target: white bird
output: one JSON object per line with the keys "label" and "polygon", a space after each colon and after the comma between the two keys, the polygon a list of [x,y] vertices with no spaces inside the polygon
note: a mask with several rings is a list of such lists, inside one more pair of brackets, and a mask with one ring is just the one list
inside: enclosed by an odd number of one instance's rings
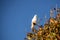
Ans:
{"label": "white bird", "polygon": [[33,29],[37,22],[37,15],[33,15],[35,16],[32,18],[31,27],[31,29]]}

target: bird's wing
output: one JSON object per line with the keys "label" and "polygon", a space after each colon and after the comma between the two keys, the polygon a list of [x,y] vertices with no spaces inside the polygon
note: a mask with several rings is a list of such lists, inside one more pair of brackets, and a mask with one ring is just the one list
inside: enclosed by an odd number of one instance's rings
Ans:
{"label": "bird's wing", "polygon": [[34,26],[33,22],[34,23],[36,23],[37,19],[37,15],[34,15],[33,19],[32,17],[31,28],[35,27]]}

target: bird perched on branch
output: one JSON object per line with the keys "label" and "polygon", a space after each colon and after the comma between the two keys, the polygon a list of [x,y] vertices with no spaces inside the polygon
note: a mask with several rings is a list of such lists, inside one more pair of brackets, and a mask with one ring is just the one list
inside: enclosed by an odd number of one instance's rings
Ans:
{"label": "bird perched on branch", "polygon": [[32,18],[31,27],[31,29],[33,29],[37,22],[37,15],[33,15],[35,16]]}

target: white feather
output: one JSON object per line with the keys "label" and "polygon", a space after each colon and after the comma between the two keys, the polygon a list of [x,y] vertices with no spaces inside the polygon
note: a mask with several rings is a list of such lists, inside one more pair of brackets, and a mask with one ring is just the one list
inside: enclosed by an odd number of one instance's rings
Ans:
{"label": "white feather", "polygon": [[37,15],[34,15],[34,17],[32,19],[31,25],[31,29],[34,28],[35,25],[32,23],[35,23],[36,25],[37,21]]}

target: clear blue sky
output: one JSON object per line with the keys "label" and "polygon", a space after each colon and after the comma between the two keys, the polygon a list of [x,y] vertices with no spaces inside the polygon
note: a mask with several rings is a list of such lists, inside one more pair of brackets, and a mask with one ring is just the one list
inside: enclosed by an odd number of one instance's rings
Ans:
{"label": "clear blue sky", "polygon": [[35,13],[36,14],[37,14],[40,19],[44,19],[40,21],[42,22],[39,22],[43,25],[45,20],[44,17],[44,15],[46,15],[48,20],[49,16],[50,18],[49,13],[50,8],[52,8],[56,6],[57,3],[58,7],[60,7],[60,0],[0,0],[0,16],[1,20],[0,18],[1,23],[0,21],[1,25],[0,27],[1,29],[0,28],[1,32],[0,31],[1,36],[0,39],[3,40],[24,40],[25,37],[27,32],[31,32],[30,28],[31,22],[31,20]]}

